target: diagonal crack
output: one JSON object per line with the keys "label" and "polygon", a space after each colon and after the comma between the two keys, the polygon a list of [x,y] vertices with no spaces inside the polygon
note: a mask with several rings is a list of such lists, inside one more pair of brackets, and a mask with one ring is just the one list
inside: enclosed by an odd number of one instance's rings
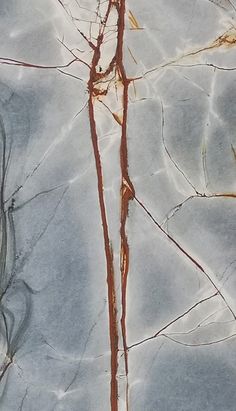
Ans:
{"label": "diagonal crack", "polygon": [[178,316],[169,322],[153,335],[149,337],[143,339],[133,344],[128,347],[129,351],[132,348],[136,347],[147,342],[156,338],[161,335],[163,335],[162,333],[168,328],[175,323],[186,316],[193,310],[199,306],[201,304],[215,297],[220,293],[218,291],[213,294],[203,299],[202,299],[193,305],[188,309]]}
{"label": "diagonal crack", "polygon": [[211,276],[203,266],[194,257],[192,257],[190,253],[174,239],[174,237],[169,234],[153,216],[149,210],[147,208],[137,197],[138,196],[134,196],[135,201],[139,204],[144,211],[158,228],[184,256],[198,269],[200,270],[213,286],[224,302],[228,309],[231,313],[234,319],[236,319],[236,315],[230,304],[227,301],[225,297]]}

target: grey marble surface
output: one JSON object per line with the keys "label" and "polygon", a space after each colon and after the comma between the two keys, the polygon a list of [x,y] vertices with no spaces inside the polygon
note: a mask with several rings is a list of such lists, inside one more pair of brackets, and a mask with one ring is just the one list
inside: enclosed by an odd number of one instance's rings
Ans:
{"label": "grey marble surface", "polygon": [[235,251],[236,227],[235,211],[236,195],[236,0],[66,0],[0,0],[0,176],[0,411],[236,411],[236,255]]}

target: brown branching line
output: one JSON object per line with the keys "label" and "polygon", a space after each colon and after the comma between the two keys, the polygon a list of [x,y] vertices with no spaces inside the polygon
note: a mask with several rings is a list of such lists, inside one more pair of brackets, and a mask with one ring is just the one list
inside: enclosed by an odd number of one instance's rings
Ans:
{"label": "brown branching line", "polygon": [[174,238],[174,237],[169,234],[153,216],[147,208],[137,197],[138,196],[133,196],[136,201],[150,218],[153,222],[159,229],[184,256],[197,268],[200,270],[213,286],[220,296],[231,313],[234,319],[236,319],[236,315],[223,294],[219,288],[211,277],[211,276],[201,264],[184,249],[184,247],[179,244]]}

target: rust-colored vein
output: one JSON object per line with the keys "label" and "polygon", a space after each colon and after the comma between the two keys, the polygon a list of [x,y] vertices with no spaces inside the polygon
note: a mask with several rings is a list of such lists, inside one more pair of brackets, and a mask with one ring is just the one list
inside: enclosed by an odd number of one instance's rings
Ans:
{"label": "rust-colored vein", "polygon": [[231,47],[235,46],[236,42],[236,30],[232,28],[231,28],[225,32],[217,38],[209,45],[191,52],[190,52],[182,57],[184,57],[193,56],[203,52],[222,47]]}
{"label": "rust-colored vein", "polygon": [[[110,243],[104,196],[103,181],[103,175],[99,149],[94,110],[94,96],[96,96],[96,90],[94,86],[99,76],[96,70],[100,57],[100,50],[103,40],[103,32],[101,31],[97,39],[97,43],[94,51],[91,65],[90,76],[88,83],[89,98],[88,103],[91,135],[96,168],[97,176],[98,192],[100,209],[103,231],[105,254],[106,258],[107,276],[108,295],[109,317],[109,330],[110,338],[111,360],[111,378],[110,387],[111,385],[110,397],[111,411],[118,411],[118,387],[117,380],[118,358],[118,341],[117,318],[116,293],[115,286],[114,268],[112,248]],[[104,21],[105,23],[108,17],[111,5],[110,1]]]}
{"label": "rust-colored vein", "polygon": [[203,52],[222,47],[231,47],[235,46],[236,42],[236,30],[233,28],[231,28],[225,32],[217,38],[209,45],[196,50],[190,52],[182,56],[181,57],[181,58],[193,56]]}
{"label": "rust-colored vein", "polygon": [[[0,57],[0,65],[10,65],[27,68],[48,70],[55,69],[64,74],[80,80],[76,75],[62,71],[76,63],[80,63],[86,66],[89,71],[88,90],[89,94],[88,103],[91,137],[94,155],[97,177],[98,196],[103,233],[104,247],[106,261],[108,300],[110,348],[111,352],[111,368],[110,397],[111,411],[118,411],[118,384],[117,380],[118,364],[118,335],[117,312],[117,303],[112,245],[110,240],[108,222],[105,203],[103,183],[103,170],[100,155],[94,105],[101,98],[107,95],[109,86],[105,89],[99,86],[103,80],[110,81],[107,76],[113,72],[121,85],[123,106],[121,115],[111,112],[114,119],[121,127],[120,158],[121,179],[120,190],[120,261],[122,314],[120,320],[125,362],[126,384],[126,407],[128,411],[128,349],[133,347],[127,345],[126,328],[127,286],[129,267],[129,246],[126,231],[126,226],[130,200],[135,199],[156,225],[187,259],[193,263],[208,279],[215,289],[216,293],[197,303],[178,317],[173,320],[153,336],[141,342],[154,338],[170,326],[206,300],[218,295],[222,298],[236,320],[235,314],[222,293],[203,266],[186,251],[157,221],[145,206],[135,195],[135,191],[129,176],[128,167],[127,127],[128,105],[128,95],[129,85],[132,81],[135,90],[134,80],[142,79],[143,75],[132,79],[127,79],[123,61],[123,43],[125,27],[125,0],[108,0],[105,16],[101,19],[99,33],[94,44],[91,40],[91,21],[90,25],[90,39],[74,24],[77,19],[72,16],[69,9],[62,0],[56,0],[64,10],[73,23],[77,31],[91,49],[92,60],[90,65],[75,55],[62,41],[60,42],[72,56],[71,60],[63,65],[42,65],[9,58]],[[101,54],[101,47],[104,42],[105,31],[110,13],[113,8],[116,8],[118,18],[117,23],[117,45],[116,50],[107,68],[102,69],[99,65]],[[190,52],[164,63],[160,66],[147,71],[144,75],[176,63],[187,57],[194,56],[217,48],[234,47],[236,43],[236,32],[235,28],[230,28],[209,45]],[[127,17],[131,25],[131,30],[143,30],[130,10]],[[217,193],[214,197],[226,197],[235,198],[235,193]],[[11,357],[0,374],[0,382],[12,361]],[[235,70],[235,68],[224,68],[205,63],[206,65],[223,70]],[[196,196],[188,197],[193,198],[198,196],[205,197],[211,197],[196,192]],[[99,19],[99,0],[96,14]],[[128,49],[133,59],[137,63],[130,49]],[[235,149],[232,145],[233,154],[236,159]],[[23,186],[19,186],[16,191],[20,190]]]}
{"label": "rust-colored vein", "polygon": [[140,27],[138,22],[137,20],[131,11],[130,9],[128,13],[128,17],[131,27],[131,29],[136,30],[141,30],[144,29]]}
{"label": "rust-colored vein", "polygon": [[[115,287],[114,269],[112,248],[110,243],[107,220],[103,189],[103,180],[102,169],[98,144],[98,139],[96,130],[96,126],[94,114],[93,99],[91,94],[88,103],[91,135],[95,160],[96,166],[98,186],[98,190],[100,210],[103,229],[104,245],[105,249],[107,272],[108,297],[109,315],[109,329],[110,337],[111,359],[111,391],[110,398],[112,411],[118,411],[118,387],[117,383],[118,355],[118,341],[117,318],[116,296]],[[88,88],[91,90],[91,83]]]}
{"label": "rust-colored vein", "polygon": [[[128,260],[129,256],[127,239],[125,233],[125,225],[128,212],[128,203],[130,196],[128,186],[132,187],[128,177],[127,147],[126,140],[126,129],[128,98],[128,86],[129,82],[126,77],[122,59],[123,59],[123,44],[125,9],[125,0],[109,0],[106,12],[104,17],[96,40],[96,44],[90,42],[83,33],[79,32],[84,38],[92,49],[93,55],[90,67],[90,75],[88,83],[88,88],[89,94],[88,105],[91,135],[97,175],[99,203],[102,223],[107,270],[109,317],[110,344],[111,354],[111,388],[110,397],[111,411],[118,411],[118,385],[117,381],[118,361],[118,340],[117,317],[117,307],[115,287],[115,278],[112,249],[110,241],[104,196],[103,183],[103,173],[99,150],[97,130],[94,109],[95,102],[98,101],[104,105],[111,113],[116,122],[122,127],[122,133],[120,151],[121,172],[122,176],[121,181],[121,221],[120,225],[121,247],[121,266],[122,288],[122,313],[121,324],[125,358],[126,375],[128,375],[128,368],[125,319],[126,315],[126,289],[128,270]],[[99,64],[101,56],[101,47],[104,41],[104,36],[106,25],[111,11],[115,6],[118,16],[117,26],[118,28],[116,51],[107,68],[103,72]],[[120,77],[123,87],[123,111],[121,117],[119,114],[111,112],[109,108],[100,98],[107,95],[108,90],[100,89],[100,83],[107,79],[109,74],[113,72]]]}
{"label": "rust-colored vein", "polygon": [[129,177],[128,168],[127,127],[128,103],[128,91],[130,80],[127,78],[123,61],[123,43],[125,27],[125,0],[121,0],[117,3],[118,21],[117,47],[116,52],[116,65],[119,76],[123,86],[123,112],[120,151],[121,182],[120,191],[121,200],[120,211],[120,260],[121,282],[121,300],[122,304],[121,325],[125,363],[126,385],[126,408],[128,411],[128,357],[126,325],[126,311],[127,303],[126,299],[127,295],[127,284],[129,268],[129,247],[126,232],[126,223],[128,215],[129,202],[134,196],[134,188]]}
{"label": "rust-colored vein", "polygon": [[217,197],[221,197],[232,198],[236,198],[236,193],[232,193],[228,192],[230,193],[218,193],[206,196],[204,196],[210,198]]}
{"label": "rust-colored vein", "polygon": [[[101,21],[99,32],[95,43],[91,42],[81,30],[76,26],[78,32],[88,44],[92,53],[92,60],[90,65],[76,56],[73,51],[67,48],[63,42],[60,43],[70,52],[73,58],[67,64],[48,66],[33,64],[23,61],[0,57],[0,64],[12,65],[29,68],[46,69],[56,69],[67,75],[77,78],[69,73],[64,72],[61,70],[69,67],[74,63],[83,63],[89,70],[88,91],[89,93],[88,106],[91,136],[97,176],[97,182],[99,203],[103,233],[104,246],[106,261],[108,295],[109,317],[109,326],[111,357],[111,380],[110,384],[111,388],[110,397],[111,411],[118,411],[118,385],[117,381],[118,361],[118,338],[117,307],[113,255],[109,232],[105,203],[103,181],[103,170],[100,155],[94,105],[97,100],[108,108],[104,102],[98,99],[107,95],[109,89],[102,89],[99,83],[108,78],[109,74],[115,72],[115,78],[119,80],[122,90],[122,100],[123,106],[121,115],[117,113],[111,112],[114,119],[121,127],[120,158],[121,179],[120,190],[120,261],[121,283],[121,294],[122,312],[120,320],[123,344],[125,363],[126,383],[126,402],[128,411],[128,353],[126,337],[126,299],[127,283],[129,268],[129,247],[126,232],[126,223],[128,215],[129,201],[134,198],[135,192],[128,173],[127,123],[128,103],[128,91],[129,85],[134,79],[127,78],[123,62],[123,42],[125,27],[125,0],[109,0],[105,15]],[[107,23],[112,8],[116,8],[117,14],[117,45],[116,50],[107,68],[102,70],[99,64],[101,56],[101,47],[104,42],[104,36]],[[133,29],[138,30],[142,30],[131,11],[128,17]],[[73,23],[74,25],[75,20],[70,11],[61,0],[57,0]]]}
{"label": "rust-colored vein", "polygon": [[118,123],[121,127],[123,122],[123,117],[117,113],[112,113],[113,117],[117,123]]}
{"label": "rust-colored vein", "polygon": [[[146,75],[169,66],[178,66],[177,62],[178,63],[187,58],[196,56],[200,55],[205,52],[218,49],[221,49],[235,47],[236,43],[236,31],[234,28],[230,28],[208,45],[188,52],[184,54],[178,56],[166,62],[165,61],[161,64],[153,68],[146,71],[143,76],[137,77],[136,76],[135,80],[140,80]],[[235,70],[235,68],[229,69],[217,66],[213,64],[207,63],[201,63],[199,64],[190,65],[189,67],[194,66],[208,66],[219,69],[224,70]],[[184,64],[179,66],[184,67]]]}
{"label": "rust-colored vein", "polygon": [[[120,191],[120,261],[121,283],[121,302],[122,306],[121,321],[120,320],[124,354],[126,381],[126,408],[128,411],[128,355],[126,331],[126,309],[127,303],[126,299],[128,274],[129,270],[129,247],[126,232],[126,223],[128,215],[129,201],[134,197],[134,189],[129,177],[128,170],[128,158],[127,135],[128,92],[129,85],[131,80],[127,78],[123,62],[123,42],[125,26],[125,0],[118,0],[116,1],[112,1],[112,6],[116,8],[118,17],[117,24],[117,45],[114,57],[111,60],[109,65],[105,71],[97,73],[95,80],[99,81],[105,78],[114,70],[122,89],[122,114],[120,115],[111,111],[109,108],[103,101],[99,100],[111,113],[116,122],[121,126],[120,159],[121,178]],[[96,63],[97,64],[100,57],[99,56]]]}

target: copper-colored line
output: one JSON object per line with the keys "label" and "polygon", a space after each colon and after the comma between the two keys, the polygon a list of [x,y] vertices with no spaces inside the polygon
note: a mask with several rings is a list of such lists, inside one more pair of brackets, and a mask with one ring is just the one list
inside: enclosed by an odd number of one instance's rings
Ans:
{"label": "copper-colored line", "polygon": [[111,391],[110,398],[112,411],[118,411],[118,388],[116,376],[117,376],[118,362],[118,342],[117,319],[116,297],[115,288],[113,257],[109,236],[103,190],[103,180],[101,163],[97,139],[96,125],[94,117],[94,109],[91,96],[88,103],[91,134],[96,166],[98,186],[98,190],[100,210],[103,229],[104,244],[106,259],[107,277],[108,295],[109,317],[109,331],[110,337],[111,359]]}
{"label": "copper-colored line", "polygon": [[121,324],[121,328],[125,362],[126,384],[126,408],[128,411],[128,357],[126,325],[127,292],[127,284],[129,268],[129,246],[126,231],[126,223],[128,215],[129,201],[134,197],[134,189],[129,177],[128,168],[128,157],[127,134],[128,99],[128,90],[130,81],[127,78],[123,62],[123,42],[125,26],[125,0],[120,0],[119,4],[117,4],[118,20],[117,26],[118,26],[116,57],[116,65],[123,87],[123,116],[120,149],[121,184],[120,191],[121,197],[120,214],[120,260],[121,282],[121,299],[122,305]]}
{"label": "copper-colored line", "polygon": [[103,33],[100,33],[97,39],[97,44],[93,55],[90,73],[90,77],[88,83],[89,98],[88,103],[91,136],[95,161],[97,176],[98,195],[99,199],[100,211],[103,230],[104,245],[105,251],[107,275],[108,299],[109,321],[110,348],[111,350],[111,370],[110,393],[110,401],[111,411],[118,411],[118,385],[117,381],[118,359],[118,341],[117,318],[116,293],[115,288],[115,282],[113,258],[112,248],[110,242],[106,211],[104,196],[102,167],[98,143],[98,137],[96,127],[94,108],[94,95],[93,97],[94,84],[97,78],[96,68],[100,58],[100,49],[103,39]]}

